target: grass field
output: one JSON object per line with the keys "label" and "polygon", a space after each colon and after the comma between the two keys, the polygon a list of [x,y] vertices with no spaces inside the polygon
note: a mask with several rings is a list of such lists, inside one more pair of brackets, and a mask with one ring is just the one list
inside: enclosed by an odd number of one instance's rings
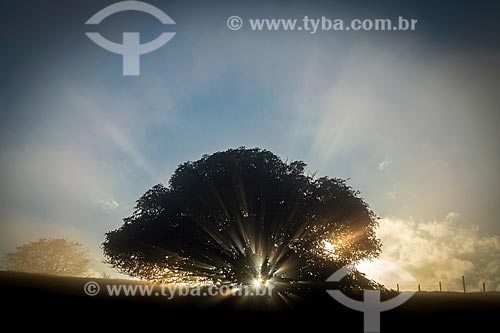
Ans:
{"label": "grass field", "polygon": [[[313,327],[332,327],[331,331],[348,332],[363,332],[363,314],[344,307],[331,298],[322,288],[313,288],[303,292],[300,296],[289,298],[287,303],[267,297],[231,296],[222,297],[204,296],[178,296],[171,299],[160,296],[107,296],[106,285],[115,284],[137,285],[142,283],[137,281],[102,279],[68,278],[8,272],[0,272],[0,291],[2,296],[4,320],[12,319],[20,313],[27,313],[31,319],[43,320],[62,316],[66,319],[79,320],[87,317],[96,322],[112,318],[116,320],[132,320],[151,319],[164,321],[181,320],[192,328],[202,329],[219,321],[225,324],[220,327],[229,330],[235,323],[261,326],[265,325],[266,329],[290,330],[306,323]],[[410,300],[398,308],[382,313],[381,318],[381,332],[430,331],[440,330],[453,331],[467,331],[466,327],[472,324],[477,332],[490,331],[489,327],[493,327],[500,313],[500,293],[447,293],[421,292],[415,294]],[[92,297],[85,294],[83,288],[88,281],[95,281],[101,286],[101,293]]]}

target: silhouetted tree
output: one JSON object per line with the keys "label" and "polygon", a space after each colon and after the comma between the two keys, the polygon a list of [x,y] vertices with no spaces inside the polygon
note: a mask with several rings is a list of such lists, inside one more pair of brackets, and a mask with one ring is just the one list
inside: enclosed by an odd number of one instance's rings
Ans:
{"label": "silhouetted tree", "polygon": [[[300,281],[323,281],[342,265],[377,256],[381,248],[374,232],[378,219],[368,206],[344,180],[326,177],[315,179],[304,172],[306,164],[299,161],[286,163],[267,150],[239,148],[204,156],[196,162],[187,162],[178,167],[169,181],[169,186],[157,185],[150,189],[138,200],[133,214],[124,220],[124,224],[116,230],[107,233],[102,247],[108,263],[120,271],[135,277],[159,281],[206,281],[212,283],[250,283],[258,278],[265,280],[271,279],[277,283]],[[350,283],[362,285],[370,284],[357,272],[351,276]]]}
{"label": "silhouetted tree", "polygon": [[89,269],[90,263],[88,252],[81,244],[63,239],[41,239],[37,241],[30,242],[16,248],[16,252],[8,253],[5,257],[5,266],[8,270],[33,273],[58,275],[67,276],[83,276],[87,274]]}

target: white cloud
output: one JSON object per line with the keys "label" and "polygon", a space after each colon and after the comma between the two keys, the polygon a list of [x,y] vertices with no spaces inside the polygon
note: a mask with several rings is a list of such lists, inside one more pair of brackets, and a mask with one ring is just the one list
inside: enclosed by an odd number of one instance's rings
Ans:
{"label": "white cloud", "polygon": [[380,171],[382,171],[392,164],[393,162],[392,160],[388,159],[385,160],[378,164],[380,165],[378,167]]}
{"label": "white cloud", "polygon": [[387,194],[388,198],[392,200],[396,200],[396,196],[394,192],[388,191]]}
{"label": "white cloud", "polygon": [[117,201],[112,198],[104,200],[103,199],[99,199],[95,201],[97,205],[98,205],[105,211],[111,210],[120,207],[120,205]]}
{"label": "white cloud", "polygon": [[419,221],[411,219],[407,220],[396,218],[385,218],[381,221],[377,234],[383,243],[381,259],[393,262],[412,274],[417,282],[406,284],[402,281],[395,280],[394,276],[390,277],[381,275],[382,267],[371,266],[368,275],[391,288],[395,288],[395,283],[400,283],[403,288],[416,289],[416,283],[420,283],[424,290],[438,290],[438,282],[442,281],[443,290],[460,291],[462,287],[461,282],[461,276],[465,275],[468,291],[479,291],[484,281],[488,290],[500,290],[500,235],[484,237],[480,236],[477,227],[467,227],[457,221],[458,213],[450,212],[443,220]]}
{"label": "white cloud", "polygon": [[454,220],[455,219],[457,219],[460,215],[459,213],[451,211],[452,212],[449,212],[446,216],[446,221],[450,221],[450,222]]}

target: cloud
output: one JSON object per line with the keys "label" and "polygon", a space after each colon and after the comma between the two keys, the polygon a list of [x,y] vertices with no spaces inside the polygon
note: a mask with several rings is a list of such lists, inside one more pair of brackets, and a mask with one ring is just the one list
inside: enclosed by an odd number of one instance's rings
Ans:
{"label": "cloud", "polygon": [[378,167],[380,171],[382,171],[392,164],[393,163],[392,160],[389,160],[387,159],[385,160],[380,163]]}
{"label": "cloud", "polygon": [[396,196],[394,192],[388,191],[387,194],[388,198],[392,200],[396,200]]}
{"label": "cloud", "polygon": [[446,221],[450,221],[450,222],[455,219],[457,219],[460,215],[459,213],[451,211],[452,212],[449,212],[446,216]]}
{"label": "cloud", "polygon": [[118,208],[120,205],[117,201],[112,198],[106,200],[100,199],[99,199],[94,202],[102,208],[102,210],[106,211]]}
{"label": "cloud", "polygon": [[391,288],[395,288],[395,283],[400,283],[403,288],[416,289],[416,283],[420,283],[423,290],[438,290],[438,281],[442,282],[443,290],[452,291],[460,291],[462,287],[461,276],[465,276],[468,291],[479,291],[482,287],[482,283],[485,282],[488,290],[500,290],[500,235],[481,237],[477,227],[465,226],[460,223],[458,213],[450,212],[443,220],[419,221],[413,219],[385,218],[381,221],[377,234],[383,243],[381,259],[390,261],[400,266],[414,276],[417,282],[411,283],[405,283],[383,274],[383,267],[376,267],[376,261],[368,270],[367,275]]}

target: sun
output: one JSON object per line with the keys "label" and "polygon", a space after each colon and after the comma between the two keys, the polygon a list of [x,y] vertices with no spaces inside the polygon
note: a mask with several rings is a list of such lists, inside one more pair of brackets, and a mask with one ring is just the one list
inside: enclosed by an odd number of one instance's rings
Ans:
{"label": "sun", "polygon": [[269,280],[263,279],[259,274],[253,281],[253,286],[256,287],[267,287],[269,284]]}

